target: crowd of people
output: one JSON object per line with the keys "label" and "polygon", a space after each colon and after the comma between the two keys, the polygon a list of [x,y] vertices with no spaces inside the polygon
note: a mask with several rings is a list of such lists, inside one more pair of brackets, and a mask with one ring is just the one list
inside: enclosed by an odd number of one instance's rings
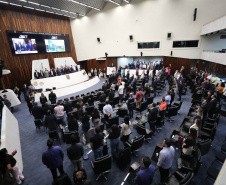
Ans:
{"label": "crowd of people", "polygon": [[44,69],[39,71],[35,70],[34,75],[35,79],[38,79],[51,77],[63,75],[71,73],[73,73],[79,70],[77,66],[78,65],[74,65],[68,66],[66,64],[64,68],[64,66],[58,67],[55,69],[53,68],[49,70],[46,67],[44,71]]}
{"label": "crowd of people", "polygon": [[[193,119],[193,123],[189,128],[189,133],[184,141],[182,145],[182,152],[188,156],[197,142],[201,126],[201,121],[207,117],[212,117],[215,111],[218,102],[222,98],[225,85],[223,82],[218,83],[216,75],[213,76],[209,73],[202,71],[198,72],[196,68],[191,68],[190,74],[186,76],[184,66],[179,70],[175,71],[174,75],[171,74],[171,65],[167,67],[162,66],[162,62],[156,63],[151,62],[147,64],[138,61],[135,66],[136,70],[136,76],[131,76],[129,69],[125,75],[125,69],[119,67],[117,71],[107,77],[105,70],[91,70],[92,75],[106,78],[102,86],[102,91],[97,101],[104,104],[102,113],[94,105],[94,97],[91,93],[88,100],[84,104],[82,98],[71,97],[70,101],[67,97],[64,101],[57,101],[57,97],[53,90],[49,93],[48,99],[42,92],[40,99],[41,107],[34,100],[34,93],[32,85],[28,87],[24,85],[22,90],[30,112],[34,117],[34,120],[40,120],[47,128],[49,132],[56,131],[59,126],[59,119],[61,124],[68,127],[69,131],[79,131],[79,122],[81,122],[82,129],[86,143],[91,146],[95,160],[103,156],[103,150],[105,143],[105,135],[102,131],[101,126],[101,121],[107,128],[107,123],[113,112],[113,103],[114,97],[118,95],[120,104],[125,103],[128,109],[128,116],[125,116],[122,125],[117,125],[113,124],[110,129],[111,131],[108,137],[110,141],[111,153],[114,154],[119,148],[120,142],[124,143],[128,141],[132,132],[132,125],[131,120],[134,116],[134,103],[137,109],[141,108],[141,103],[147,101],[152,91],[155,99],[159,83],[163,82],[171,75],[176,83],[176,86],[170,87],[165,96],[161,97],[161,102],[156,103],[152,103],[148,109],[147,122],[154,137],[155,136],[157,116],[164,111],[168,111],[174,100],[177,91],[180,102],[182,98],[182,93],[185,88],[186,79],[194,80],[196,85],[200,86],[204,97],[202,106],[198,108]],[[159,154],[158,162],[155,168],[151,163],[150,157],[146,156],[142,158],[142,163],[143,167],[136,175],[134,182],[139,185],[151,184],[156,170],[160,171],[161,183],[164,183],[168,176],[175,155],[175,151],[171,144],[171,139],[165,138],[163,142],[163,148]],[[80,142],[80,138],[81,134],[73,134],[71,137],[71,145],[67,150],[67,155],[73,166],[74,170],[73,178],[75,182],[80,182],[80,184],[93,184],[87,178],[83,163],[83,159],[84,151],[83,146]],[[45,166],[49,168],[53,177],[53,184],[57,179],[57,168],[61,175],[65,174],[63,166],[64,154],[60,146],[53,146],[53,139],[48,139],[47,143],[48,149],[42,153],[42,161]],[[24,179],[17,166],[13,173],[19,174],[16,178],[20,184]],[[94,106],[91,115],[88,115],[83,106]],[[138,69],[142,68],[146,65],[147,72],[140,75]],[[22,91],[16,86],[14,91],[19,97]],[[69,67],[66,68],[58,75],[69,73]],[[1,164],[7,166],[9,160],[5,158]],[[127,92],[126,87],[130,87],[131,91]],[[137,86],[138,79],[142,86]],[[6,150],[1,155],[8,155]],[[4,101],[7,105],[7,95]],[[101,114],[103,114],[103,120],[101,120]],[[57,69],[55,74],[58,74],[57,70],[62,71]],[[76,101],[76,105],[72,104]],[[66,120],[65,111],[67,116]]]}

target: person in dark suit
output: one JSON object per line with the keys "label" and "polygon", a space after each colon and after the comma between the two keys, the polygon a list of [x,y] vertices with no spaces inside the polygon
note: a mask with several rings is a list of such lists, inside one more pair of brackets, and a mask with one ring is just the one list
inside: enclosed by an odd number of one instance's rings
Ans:
{"label": "person in dark suit", "polygon": [[217,100],[215,95],[212,95],[211,98],[211,100],[208,105],[208,117],[211,118],[213,117],[213,115],[215,112],[217,104]]}
{"label": "person in dark suit", "polygon": [[36,102],[35,101],[34,106],[32,109],[32,115],[33,115],[35,120],[42,120],[43,122],[44,114],[43,110],[41,106],[38,106],[38,103]]}
{"label": "person in dark suit", "polygon": [[57,97],[55,93],[54,94],[52,89],[51,92],[49,95],[49,99],[51,103],[52,104],[56,104],[56,101]]}
{"label": "person in dark suit", "polygon": [[70,100],[67,98],[66,97],[64,105],[64,109],[66,112],[67,113],[71,112],[72,110],[72,103],[68,101]]}
{"label": "person in dark suit", "polygon": [[106,92],[107,88],[107,84],[104,82],[103,81],[102,90],[102,91]]}
{"label": "person in dark suit", "polygon": [[40,102],[42,105],[42,107],[44,107],[46,102],[47,102],[47,98],[46,97],[42,92],[40,98]]}
{"label": "person in dark suit", "polygon": [[109,95],[109,102],[113,102],[114,96],[114,91],[112,90],[110,90]]}
{"label": "person in dark suit", "polygon": [[132,84],[133,90],[135,95],[136,91],[136,81],[137,83],[136,78],[134,78]]}
{"label": "person in dark suit", "polygon": [[51,110],[47,110],[47,114],[45,118],[45,124],[48,129],[50,130],[48,131],[52,131],[56,130],[58,125],[57,124],[57,119],[55,115],[53,114],[51,114]]}
{"label": "person in dark suit", "polygon": [[133,118],[133,111],[134,101],[133,94],[131,93],[128,95],[130,96],[127,102],[127,105],[129,112],[130,119]]}
{"label": "person in dark suit", "polygon": [[126,79],[129,80],[130,74],[129,70],[128,70],[126,75]]}
{"label": "person in dark suit", "polygon": [[36,71],[38,70],[35,70],[34,75],[35,78],[38,79],[40,78],[39,72]]}
{"label": "person in dark suit", "polygon": [[184,66],[182,66],[180,72],[183,77],[185,74]]}
{"label": "person in dark suit", "polygon": [[77,173],[76,171],[75,177],[76,185],[92,185],[92,182],[89,180],[85,178],[84,173],[83,171],[78,171]]}
{"label": "person in dark suit", "polygon": [[50,69],[49,75],[50,77],[54,77],[54,74],[52,69]]}
{"label": "person in dark suit", "polygon": [[156,108],[156,104],[154,103],[152,103],[151,108],[149,111],[148,118],[148,122],[150,127],[150,131],[151,129],[154,134],[155,132],[155,123],[157,119],[158,109]]}
{"label": "person in dark suit", "polygon": [[42,70],[40,70],[39,77],[40,78],[45,78],[44,74]]}
{"label": "person in dark suit", "polygon": [[54,111],[52,107],[47,103],[49,102],[46,102],[44,108],[43,106],[43,111],[46,116],[49,109],[52,114]]}
{"label": "person in dark suit", "polygon": [[157,85],[158,81],[157,83],[157,79],[158,78],[154,77],[154,80],[152,84],[154,96],[155,98],[156,96]]}
{"label": "person in dark suit", "polygon": [[206,99],[210,102],[211,101],[211,97],[212,95],[210,90],[209,92],[208,90]]}
{"label": "person in dark suit", "polygon": [[179,81],[178,88],[179,97],[179,101],[181,101],[181,97],[184,86],[182,82],[183,81]]}
{"label": "person in dark suit", "polygon": [[61,71],[58,67],[56,71],[56,72],[59,77],[61,75]]}
{"label": "person in dark suit", "polygon": [[171,98],[170,105],[170,107],[173,102],[175,97],[175,94],[174,89],[170,89],[170,94]]}
{"label": "person in dark suit", "polygon": [[106,100],[106,95],[103,90],[101,93],[100,100],[100,102],[104,103]]}
{"label": "person in dark suit", "polygon": [[68,121],[67,119],[68,123],[68,127],[69,131],[78,131],[79,125],[78,127],[78,123],[76,119],[76,117],[75,119],[73,113],[70,113],[68,117]]}
{"label": "person in dark suit", "polygon": [[208,111],[208,107],[209,101],[206,99],[204,99],[201,106],[203,110],[203,118],[204,120],[207,116]]}

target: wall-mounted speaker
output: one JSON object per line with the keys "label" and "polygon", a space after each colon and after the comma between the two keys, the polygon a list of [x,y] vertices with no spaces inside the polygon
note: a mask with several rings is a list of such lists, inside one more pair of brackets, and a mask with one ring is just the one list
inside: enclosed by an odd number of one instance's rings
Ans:
{"label": "wall-mounted speaker", "polygon": [[106,59],[108,57],[108,53],[106,51],[105,53]]}
{"label": "wall-mounted speaker", "polygon": [[171,39],[172,33],[170,32],[168,33],[167,34],[167,39]]}
{"label": "wall-mounted speaker", "polygon": [[171,51],[171,57],[173,55],[173,51]]}
{"label": "wall-mounted speaker", "polygon": [[100,38],[97,38],[97,41],[100,42]]}
{"label": "wall-mounted speaker", "polygon": [[143,56],[143,52],[140,52],[141,58]]}
{"label": "wall-mounted speaker", "polygon": [[195,8],[194,11],[194,17],[193,21],[196,21],[197,12],[197,8]]}
{"label": "wall-mounted speaker", "polygon": [[133,35],[130,35],[129,38],[131,42],[133,39]]}

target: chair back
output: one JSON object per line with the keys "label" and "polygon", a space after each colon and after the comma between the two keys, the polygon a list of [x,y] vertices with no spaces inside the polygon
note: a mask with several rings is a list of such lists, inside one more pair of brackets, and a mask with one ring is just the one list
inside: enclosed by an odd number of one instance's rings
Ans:
{"label": "chair back", "polygon": [[137,124],[137,128],[136,129],[138,134],[143,135],[145,136],[146,134],[146,130],[144,126],[140,124]]}
{"label": "chair back", "polygon": [[200,150],[202,156],[208,153],[210,149],[212,141],[211,139],[207,139],[207,140],[202,141],[198,143],[198,146]]}
{"label": "chair back", "polygon": [[119,108],[117,113],[119,117],[124,117],[128,115],[127,109],[123,109]]}
{"label": "chair back", "polygon": [[168,115],[171,116],[176,116],[178,111],[178,107],[176,106],[172,107],[170,107],[169,110]]}
{"label": "chair back", "polygon": [[40,127],[44,125],[43,124],[41,120],[35,120],[34,122],[36,127]]}
{"label": "chair back", "polygon": [[71,144],[71,139],[70,138],[72,134],[74,134],[78,135],[78,132],[76,131],[71,131],[69,132],[64,132],[64,137],[63,135],[64,140],[66,143],[67,144]]}
{"label": "chair back", "polygon": [[59,139],[59,136],[56,130],[49,132],[49,138],[54,139],[52,140],[56,139]]}
{"label": "chair back", "polygon": [[131,148],[131,152],[132,152],[140,148],[141,147],[142,147],[144,140],[145,136],[144,135],[140,135],[142,136],[139,136],[133,140],[133,142]]}
{"label": "chair back", "polygon": [[183,179],[180,181],[180,185],[186,185],[190,184],[191,181],[194,175],[194,173],[190,172],[189,172],[185,175],[184,179]]}
{"label": "chair back", "polygon": [[86,107],[86,109],[85,109],[88,115],[92,115],[92,112],[94,108],[94,106],[88,106],[90,107]]}
{"label": "chair back", "polygon": [[105,103],[99,103],[98,106],[99,111],[103,111],[103,107],[105,106]]}
{"label": "chair back", "polygon": [[112,125],[116,124],[114,125],[119,125],[119,116],[113,116],[115,117],[110,117],[108,120],[108,122],[109,126],[108,124],[109,129]]}
{"label": "chair back", "polygon": [[104,156],[93,161],[91,161],[91,164],[96,175],[97,173],[98,175],[111,169],[112,163],[111,155],[108,155]]}

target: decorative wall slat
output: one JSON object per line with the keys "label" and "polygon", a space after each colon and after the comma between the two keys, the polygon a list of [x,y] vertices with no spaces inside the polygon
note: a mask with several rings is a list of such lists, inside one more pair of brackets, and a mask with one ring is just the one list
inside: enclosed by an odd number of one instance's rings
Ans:
{"label": "decorative wall slat", "polygon": [[[11,70],[11,74],[2,77],[2,82],[3,88],[11,88],[15,85],[20,85],[24,83],[29,84],[32,76],[32,60],[43,59],[48,58],[50,63],[50,68],[54,67],[54,63],[53,59],[60,57],[72,57],[76,63],[77,60],[73,38],[69,18],[47,13],[31,10],[27,9],[25,14],[24,8],[17,7],[6,5],[1,4],[0,11],[0,42],[1,40],[0,49],[0,59],[5,60],[5,69]],[[71,48],[71,52],[63,53],[41,54],[19,55],[12,55],[10,48],[7,34],[6,31],[7,30],[27,31],[38,32],[55,33],[64,34],[69,34]]]}

